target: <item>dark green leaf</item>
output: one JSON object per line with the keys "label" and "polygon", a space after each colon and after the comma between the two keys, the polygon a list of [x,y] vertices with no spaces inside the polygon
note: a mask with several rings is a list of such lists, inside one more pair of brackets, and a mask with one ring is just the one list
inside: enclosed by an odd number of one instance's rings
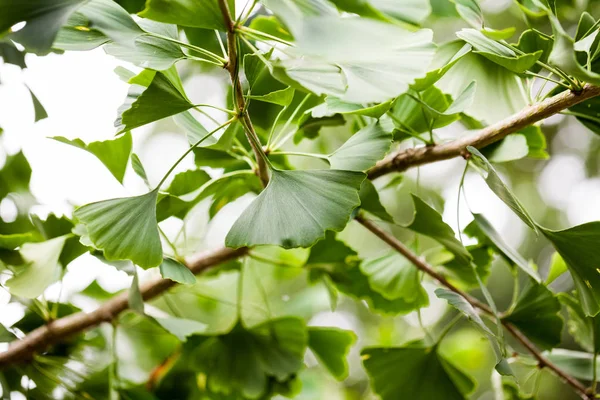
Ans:
{"label": "dark green leaf", "polygon": [[175,196],[179,196],[190,193],[198,189],[203,185],[211,180],[211,177],[203,170],[198,169],[196,170],[189,170],[176,174],[166,191],[167,192]]}
{"label": "dark green leaf", "polygon": [[163,260],[162,248],[159,235],[156,214],[156,205],[158,192],[155,190],[141,196],[112,199],[84,205],[76,210],[74,214],[86,227],[92,242],[97,248],[104,251],[104,256],[109,260],[130,260],[141,267],[146,268],[159,266]]}
{"label": "dark green leaf", "polygon": [[578,344],[587,351],[592,352],[600,350],[600,317],[597,315],[593,317],[588,317],[583,310],[580,302],[574,297],[566,293],[559,293],[557,296],[560,302],[565,306],[568,311],[569,318],[567,322],[568,331]]}
{"label": "dark green leaf", "polygon": [[9,31],[11,27],[20,22],[26,22],[26,25],[20,30],[10,35],[11,38],[20,43],[30,51],[38,54],[43,55],[48,53],[54,41],[61,26],[65,24],[72,13],[85,3],[84,0],[33,0],[29,1],[11,0],[2,0],[0,3],[0,37],[4,33]]}
{"label": "dark green leaf", "polygon": [[379,193],[373,184],[369,179],[365,179],[361,185],[359,195],[361,203],[360,208],[380,218],[385,221],[394,222],[393,218],[387,211],[380,201]]}
{"label": "dark green leaf", "polygon": [[348,365],[346,358],[352,346],[356,340],[356,336],[353,332],[334,328],[310,327],[308,330],[308,344],[311,349],[319,360],[336,379],[343,380],[348,376]]}
{"label": "dark green leaf", "polygon": [[398,347],[396,348],[365,348],[361,353],[365,368],[370,377],[373,390],[384,400],[395,400],[402,398],[417,400],[443,399],[448,400],[464,400],[475,388],[475,383],[471,378],[439,354],[436,348],[406,347]]}
{"label": "dark green leaf", "polygon": [[121,133],[182,112],[188,110],[194,106],[181,91],[161,72],[156,72],[150,85],[146,87],[134,84],[130,88],[125,102],[118,110],[118,117],[115,122],[118,132]]}
{"label": "dark green leaf", "polygon": [[561,341],[561,333],[563,325],[563,321],[559,313],[561,309],[560,303],[550,290],[543,285],[532,280],[530,280],[520,293],[516,303],[509,313],[503,320],[509,322],[514,325],[520,330],[539,347],[543,349],[550,349],[557,346]]}
{"label": "dark green leaf", "polygon": [[597,245],[600,241],[600,222],[591,222],[560,231],[554,231],[539,227],[541,231],[552,244],[564,260],[568,267],[574,282],[584,310],[587,315],[594,316],[600,312],[600,275],[598,272],[599,258],[599,254],[597,250]]}
{"label": "dark green leaf", "polygon": [[[242,214],[234,224],[226,238],[226,245],[233,248],[261,244],[275,244],[285,248],[302,247],[309,247],[319,239],[324,237],[327,230],[341,231],[348,221],[352,212],[360,203],[358,191],[365,175],[359,172],[334,170],[288,171],[272,170],[272,175],[268,186]],[[293,230],[288,229],[293,226]]]}
{"label": "dark green leaf", "polygon": [[34,108],[35,122],[37,122],[48,117],[48,115],[45,109],[39,100],[33,92],[29,87],[27,87],[29,91],[32,101]]}

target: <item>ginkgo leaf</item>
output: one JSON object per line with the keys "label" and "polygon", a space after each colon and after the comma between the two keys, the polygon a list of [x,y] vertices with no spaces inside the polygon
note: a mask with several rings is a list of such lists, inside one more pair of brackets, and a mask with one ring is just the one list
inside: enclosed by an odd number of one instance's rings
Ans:
{"label": "ginkgo leaf", "polygon": [[360,208],[380,218],[385,221],[394,222],[394,218],[390,215],[382,204],[380,200],[379,194],[373,183],[369,179],[365,179],[361,185],[359,195],[361,203]]}
{"label": "ginkgo leaf", "polygon": [[301,319],[289,317],[272,320],[248,330],[239,325],[226,335],[208,338],[194,351],[195,364],[206,376],[206,386],[211,392],[237,399],[258,399],[265,395],[268,389],[269,379],[275,379],[280,382],[287,380],[303,366],[303,359],[308,339],[306,327]]}
{"label": "ginkgo leaf", "polygon": [[4,234],[0,234],[0,249],[4,249],[11,250],[15,249],[24,244],[30,242],[35,242],[37,238],[34,232],[25,232],[27,233]]}
{"label": "ginkgo leaf", "polygon": [[478,237],[481,243],[487,239],[496,247],[498,252],[506,258],[508,262],[515,265],[537,282],[540,284],[541,280],[538,274],[522,256],[514,249],[506,243],[502,237],[482,214],[473,214],[474,220],[473,225],[465,227],[465,233],[472,237]]}
{"label": "ginkgo leaf", "polygon": [[163,256],[156,216],[156,206],[158,191],[155,190],[140,196],[112,199],[85,205],[75,210],[74,215],[82,223],[86,226],[89,236],[95,247],[103,251],[107,260],[130,260],[142,268],[158,267],[163,261]]}
{"label": "ginkgo leaf", "polygon": [[588,316],[596,316],[600,311],[600,275],[598,272],[598,267],[600,260],[597,246],[600,241],[600,222],[596,221],[576,226],[565,230],[555,231],[539,227],[541,232],[553,245],[558,253],[564,260],[568,267],[574,282],[584,310]]}
{"label": "ginkgo leaf", "polygon": [[35,298],[41,295],[48,286],[60,279],[62,269],[59,260],[67,236],[60,236],[60,237],[39,243],[26,243],[21,247],[20,252],[25,264],[19,267],[15,273],[15,276],[7,280],[6,285],[12,295],[28,298]]}
{"label": "ginkgo leaf", "polygon": [[532,67],[539,59],[544,54],[542,50],[529,54],[524,54],[520,55],[510,48],[503,45],[489,38],[477,30],[471,29],[464,29],[456,35],[472,46],[476,50],[475,53],[482,55],[493,62],[516,73],[523,73]]}
{"label": "ginkgo leaf", "polygon": [[125,102],[118,110],[118,117],[115,122],[118,132],[121,133],[182,112],[188,110],[194,106],[173,82],[162,72],[156,72],[149,87],[134,84],[130,88]]}
{"label": "ginkgo leaf", "polygon": [[190,336],[198,334],[203,334],[206,330],[207,325],[197,321],[182,318],[168,317],[158,317],[153,319],[167,331],[177,337],[179,340],[184,341]]}
{"label": "ginkgo leaf", "polygon": [[[177,25],[209,29],[215,29],[223,31],[229,30],[225,25],[225,21],[220,9],[218,0],[205,0],[198,2],[191,0],[148,0],[144,10],[138,14],[142,17],[162,22],[177,24]],[[228,0],[229,10],[235,18],[235,0]]]}
{"label": "ginkgo leaf", "polygon": [[429,68],[430,70],[424,78],[417,79],[414,84],[411,85],[411,88],[417,91],[422,91],[427,89],[434,84],[444,76],[446,72],[463,57],[471,51],[471,46],[462,42],[463,41],[454,40],[438,46],[435,55]]}
{"label": "ginkgo leaf", "polygon": [[226,238],[226,246],[235,248],[263,244],[274,244],[285,248],[308,247],[324,236],[327,230],[340,231],[346,226],[352,212],[360,203],[358,192],[365,175],[360,172],[335,170],[285,171],[274,169],[268,186],[248,207],[233,225]]}
{"label": "ginkgo leaf", "polygon": [[475,388],[475,383],[471,378],[438,353],[437,347],[411,347],[373,348],[364,348],[361,353],[365,368],[370,377],[373,390],[384,400],[396,400],[400,398],[415,400],[443,399],[448,400],[464,400]]}
{"label": "ginkgo leaf", "polygon": [[308,328],[308,345],[319,360],[336,379],[343,380],[348,376],[348,363],[346,359],[350,349],[355,342],[357,338],[354,332],[336,328],[314,327]]}
{"label": "ginkgo leaf", "polygon": [[34,117],[35,122],[37,122],[48,117],[48,115],[45,109],[42,104],[37,97],[29,87],[27,85],[27,88],[29,91],[32,101],[32,103],[34,107]]}
{"label": "ginkgo leaf", "polygon": [[472,158],[481,169],[482,170],[482,174],[488,186],[518,217],[533,230],[537,232],[537,227],[535,222],[516,197],[503,182],[494,168],[489,162],[476,148],[470,146],[466,149],[474,156]]}
{"label": "ginkgo leaf", "polygon": [[129,159],[132,147],[132,138],[130,133],[126,132],[125,134],[118,138],[111,140],[93,142],[86,144],[80,139],[75,139],[71,140],[60,136],[51,138],[53,139],[87,151],[97,157],[106,167],[118,181],[122,183]]}
{"label": "ginkgo leaf", "polygon": [[559,293],[557,296],[562,305],[568,310],[569,317],[567,321],[568,330],[578,344],[588,352],[600,351],[600,316],[588,317],[584,311],[578,299],[566,293]]}
{"label": "ginkgo leaf", "polygon": [[381,257],[366,259],[360,264],[360,268],[364,275],[368,278],[370,287],[388,300],[393,300],[401,298],[407,302],[413,302],[419,297],[426,296],[425,290],[421,285],[419,270],[407,259],[395,251],[391,251]]}
{"label": "ginkgo leaf", "polygon": [[387,123],[381,121],[373,123],[358,131],[339,148],[335,152],[328,156],[329,163],[333,169],[353,171],[365,171],[373,166],[389,151],[392,141],[392,133],[393,127],[389,119]]}
{"label": "ginkgo leaf", "polygon": [[167,278],[179,283],[186,284],[190,285],[196,283],[196,278],[194,274],[190,270],[190,269],[181,263],[173,259],[169,258],[165,258],[160,265],[160,271],[163,278]]}
{"label": "ginkgo leaf", "polygon": [[560,344],[563,325],[563,321],[560,314],[561,308],[560,302],[548,288],[543,285],[532,280],[530,280],[519,295],[515,304],[508,315],[502,318],[503,320],[509,322],[518,328],[541,349],[548,350]]}
{"label": "ginkgo leaf", "polygon": [[417,78],[423,77],[434,53],[431,31],[425,30],[410,32],[396,25],[382,23],[377,21],[357,18],[343,18],[322,16],[302,18],[290,26],[297,45],[294,49],[295,58],[278,62],[276,66],[282,67],[288,77],[316,94],[329,94],[350,103],[377,103],[387,101],[406,91],[411,83]]}
{"label": "ginkgo leaf", "polygon": [[68,51],[85,51],[92,50],[110,41],[110,38],[105,35],[101,32],[95,29],[90,28],[91,23],[81,12],[76,12],[71,15],[66,24],[61,27],[53,44],[53,48]]}
{"label": "ginkgo leaf", "polygon": [[293,88],[289,87],[288,88],[280,90],[275,91],[264,95],[252,95],[246,96],[250,99],[271,103],[283,106],[287,106],[290,105],[293,99],[295,91]]}
{"label": "ginkgo leaf", "polygon": [[430,237],[437,241],[444,246],[455,255],[456,260],[468,265],[471,261],[471,256],[469,253],[456,237],[452,228],[443,221],[441,214],[434,209],[414,194],[411,194],[414,205],[415,211],[412,222],[406,228]]}
{"label": "ginkgo leaf", "polygon": [[497,337],[483,321],[473,306],[462,296],[452,291],[438,287],[435,291],[435,293],[438,298],[446,300],[448,304],[454,307],[468,319],[480,330],[487,336],[494,351],[496,358],[496,370],[503,375],[513,375],[512,369],[510,367],[503,354],[501,341],[499,341]]}
{"label": "ginkgo leaf", "polygon": [[11,34],[10,37],[22,45],[30,51],[43,56],[49,52],[58,32],[62,25],[66,23],[70,15],[78,9],[86,1],[82,0],[38,0],[24,1],[2,0],[0,3],[0,36],[9,31],[10,28],[20,22],[26,22],[25,26],[17,32]]}

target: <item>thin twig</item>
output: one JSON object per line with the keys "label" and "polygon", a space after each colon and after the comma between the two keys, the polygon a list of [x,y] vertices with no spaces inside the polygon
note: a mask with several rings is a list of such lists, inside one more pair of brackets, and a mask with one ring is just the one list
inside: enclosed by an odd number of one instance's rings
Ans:
{"label": "thin twig", "polygon": [[269,176],[266,157],[263,151],[256,133],[248,113],[239,75],[239,65],[235,22],[232,20],[228,4],[226,0],[219,0],[219,6],[227,28],[227,40],[228,62],[226,66],[230,76],[234,91],[234,97],[237,109],[240,115],[240,120],[245,129],[246,136],[254,152],[258,167],[257,174],[265,187],[268,184]]}
{"label": "thin twig", "polygon": [[[89,313],[81,312],[57,319],[30,332],[23,339],[11,342],[10,347],[4,352],[0,353],[0,370],[13,364],[20,363],[25,363],[31,360],[36,353],[42,352],[50,346],[66,339],[72,335],[77,334],[94,327],[104,322],[111,322],[122,312],[129,308],[128,301],[128,293],[124,292],[114,297],[93,312]],[[198,274],[210,268],[230,260],[238,258],[247,253],[247,248],[234,249],[223,248],[198,256],[187,262],[187,266],[194,274]],[[160,278],[150,281],[140,286],[140,291],[144,300],[149,300],[161,294],[176,284],[173,280]]]}
{"label": "thin twig", "polygon": [[470,146],[481,148],[498,141],[511,134],[584,101],[600,95],[600,86],[591,85],[587,84],[579,93],[566,91],[536,104],[528,106],[521,111],[507,118],[485,128],[473,135],[465,136],[450,142],[433,146],[428,146],[403,150],[392,153],[378,163],[368,171],[369,178],[374,179],[390,172],[401,172],[413,167],[449,159],[467,154],[466,147]]}
{"label": "thin twig", "polygon": [[[405,245],[393,236],[380,228],[372,222],[358,215],[355,219],[367,229],[401,254],[417,268],[435,279],[442,285],[465,298],[472,306],[488,314],[493,315],[492,310],[485,304],[456,287],[446,280],[446,278],[437,272],[432,267],[406,247]],[[543,355],[528,338],[524,335],[513,325],[507,322],[502,321],[503,326],[529,351],[538,362],[540,368],[546,367],[552,371],[566,383],[572,387],[580,395],[582,399],[590,399],[585,386],[562,370]]]}

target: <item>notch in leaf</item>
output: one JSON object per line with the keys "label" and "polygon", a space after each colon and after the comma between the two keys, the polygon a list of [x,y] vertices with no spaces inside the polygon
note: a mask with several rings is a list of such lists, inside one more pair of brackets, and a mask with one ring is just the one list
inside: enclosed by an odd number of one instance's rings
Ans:
{"label": "notch in leaf", "polygon": [[285,248],[308,247],[325,236],[327,230],[340,231],[345,227],[353,211],[360,203],[358,192],[365,175],[361,172],[334,170],[286,171],[273,169],[271,179],[267,187],[242,214],[234,224],[226,238],[226,246],[236,248],[264,244],[278,245]]}
{"label": "notch in leaf", "polygon": [[163,255],[156,217],[156,206],[158,189],[140,196],[113,199],[87,204],[77,209],[74,214],[86,227],[91,241],[98,249],[103,250],[107,260],[130,260],[144,269],[159,266],[163,261]]}

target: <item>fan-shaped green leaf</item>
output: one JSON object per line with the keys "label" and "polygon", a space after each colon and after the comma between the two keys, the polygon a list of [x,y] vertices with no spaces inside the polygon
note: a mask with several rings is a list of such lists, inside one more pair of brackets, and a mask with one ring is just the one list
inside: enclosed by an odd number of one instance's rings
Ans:
{"label": "fan-shaped green leaf", "polygon": [[370,287],[388,300],[394,300],[400,298],[404,299],[408,303],[413,302],[420,297],[426,296],[424,289],[421,285],[420,281],[419,270],[407,259],[395,251],[391,251],[384,255],[376,258],[366,259],[359,265],[362,272],[368,279]]}
{"label": "fan-shaped green leaf", "polygon": [[40,243],[25,243],[21,248],[20,252],[25,264],[18,267],[15,272],[15,276],[7,280],[6,285],[12,295],[28,298],[35,298],[41,295],[47,287],[60,279],[62,269],[59,263],[59,259],[67,236],[62,236]]}
{"label": "fan-shaped green leaf", "polygon": [[328,156],[331,167],[335,169],[353,171],[364,171],[375,165],[377,161],[381,160],[391,147],[392,137],[391,131],[394,129],[389,120],[387,122],[381,121],[373,123],[358,131],[339,148],[333,153]]}
{"label": "fan-shaped green leaf", "polygon": [[278,65],[284,68],[288,77],[316,94],[328,94],[339,98],[346,102],[358,104],[387,101],[406,91],[414,79],[425,76],[426,70],[433,57],[434,50],[431,31],[425,30],[410,32],[400,27],[371,20],[349,18],[343,19],[327,17],[306,17],[291,27],[298,46],[294,49],[298,57],[293,59],[279,62]]}
{"label": "fan-shaped green leaf", "polygon": [[342,330],[337,328],[311,327],[308,330],[308,344],[311,349],[319,360],[336,379],[341,380],[345,379],[348,375],[348,365],[346,358],[352,346],[358,337],[351,331]]}
{"label": "fan-shaped green leaf", "polygon": [[86,51],[94,49],[110,41],[110,38],[105,35],[101,32],[95,29],[90,28],[91,23],[81,12],[76,12],[71,15],[66,24],[62,26],[53,44],[53,48],[62,50],[73,51]]}
{"label": "fan-shaped green leaf", "polygon": [[475,388],[475,383],[471,378],[437,353],[437,348],[407,347],[398,347],[396,348],[365,348],[361,353],[364,365],[371,379],[371,385],[376,394],[380,396],[382,400],[396,400],[400,398],[415,400],[443,399],[448,400],[464,400]]}
{"label": "fan-shaped green leaf", "polygon": [[267,187],[242,214],[234,224],[226,238],[226,245],[233,248],[262,244],[274,244],[285,248],[302,247],[309,247],[319,239],[324,237],[327,230],[339,231],[344,228],[352,212],[360,203],[358,191],[365,175],[359,172],[334,170],[287,171],[273,170],[270,182]]}
{"label": "fan-shaped green leaf", "polygon": [[568,267],[574,282],[584,310],[587,315],[593,316],[600,312],[600,275],[598,272],[598,266],[600,262],[600,256],[597,250],[600,242],[600,222],[596,221],[580,225],[567,229],[559,231],[554,231],[540,227],[541,232],[552,243],[556,250],[564,260]]}
{"label": "fan-shaped green leaf", "polygon": [[70,140],[60,136],[51,138],[60,142],[65,143],[89,152],[98,158],[107,168],[118,181],[122,183],[129,159],[132,147],[132,138],[130,133],[126,132],[125,134],[118,138],[111,140],[93,142],[86,144],[80,139],[76,139]]}
{"label": "fan-shaped green leaf", "polygon": [[90,239],[97,248],[104,251],[104,256],[109,260],[130,260],[141,267],[146,268],[159,266],[163,260],[162,248],[159,235],[156,216],[156,205],[158,192],[155,190],[141,196],[113,199],[98,202],[85,205],[77,209],[74,214],[87,228]]}
{"label": "fan-shaped green leaf", "polygon": [[193,107],[193,105],[181,91],[161,72],[156,72],[150,85],[146,87],[134,84],[130,88],[125,102],[118,110],[119,115],[115,122],[115,127],[117,127],[119,133],[127,131],[147,124],[185,111]]}
{"label": "fan-shaped green leaf", "polygon": [[248,330],[239,325],[226,335],[210,338],[204,341],[194,352],[195,363],[201,372],[206,373],[206,386],[212,392],[231,398],[240,398],[257,399],[266,394],[268,387],[268,380],[273,379],[282,382],[298,372],[303,364],[303,359],[308,339],[306,327],[301,319],[295,318],[282,318],[270,321]]}
{"label": "fan-shaped green leaf", "polygon": [[509,313],[503,320],[512,323],[539,347],[543,349],[550,349],[560,344],[563,322],[560,312],[561,308],[560,303],[550,290],[543,285],[532,280],[530,280],[519,295],[516,303]]}

